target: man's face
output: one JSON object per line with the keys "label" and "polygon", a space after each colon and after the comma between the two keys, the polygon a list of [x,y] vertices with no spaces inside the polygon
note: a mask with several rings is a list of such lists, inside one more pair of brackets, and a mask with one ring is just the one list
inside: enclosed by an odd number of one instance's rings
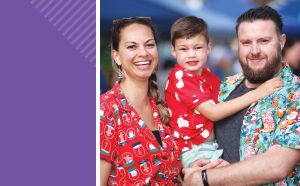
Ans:
{"label": "man's face", "polygon": [[281,35],[279,43],[274,21],[269,20],[256,20],[252,22],[246,21],[241,23],[238,30],[239,50],[239,60],[246,78],[249,82],[255,84],[262,83],[274,77],[278,72],[280,68],[282,59],[281,51],[284,45],[285,41],[285,35]]}

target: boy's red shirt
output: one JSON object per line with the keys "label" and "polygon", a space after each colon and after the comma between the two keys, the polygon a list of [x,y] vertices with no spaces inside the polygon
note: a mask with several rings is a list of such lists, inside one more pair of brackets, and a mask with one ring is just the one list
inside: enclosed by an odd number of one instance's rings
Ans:
{"label": "boy's red shirt", "polygon": [[181,67],[177,64],[169,75],[168,81],[165,88],[165,98],[171,114],[170,123],[175,137],[178,140],[181,152],[187,150],[192,149],[191,143],[197,146],[206,140],[211,134],[214,123],[208,119],[196,110],[195,111],[195,107],[202,103],[206,101],[210,101],[217,104],[218,102],[217,98],[220,84],[221,83],[218,77],[205,68],[202,69],[202,75],[197,75]]}

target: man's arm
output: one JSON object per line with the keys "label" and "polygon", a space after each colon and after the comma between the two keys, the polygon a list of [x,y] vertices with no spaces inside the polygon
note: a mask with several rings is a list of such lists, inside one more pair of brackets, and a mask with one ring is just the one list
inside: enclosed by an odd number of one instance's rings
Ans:
{"label": "man's arm", "polygon": [[[283,147],[270,147],[265,153],[252,157],[243,161],[220,168],[210,169],[207,170],[207,176],[208,182],[210,186],[219,185],[259,185],[267,183],[277,182],[285,178],[294,168],[296,164],[300,162],[300,150]],[[195,170],[190,168],[185,170],[184,169],[185,176],[184,181],[184,186],[193,185],[203,185],[202,179],[201,170]]]}

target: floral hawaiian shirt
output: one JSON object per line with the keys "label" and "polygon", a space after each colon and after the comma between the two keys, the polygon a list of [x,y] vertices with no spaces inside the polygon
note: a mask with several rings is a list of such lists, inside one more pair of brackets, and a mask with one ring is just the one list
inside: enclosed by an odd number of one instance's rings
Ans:
{"label": "floral hawaiian shirt", "polygon": [[150,129],[145,124],[134,109],[126,99],[117,81],[112,89],[100,97],[100,159],[112,163],[112,168],[107,185],[175,185],[179,184],[177,176],[181,168],[181,162],[178,144],[174,138],[169,128],[165,126],[161,123],[156,105],[151,96],[149,96],[149,99],[153,113],[153,118],[158,127],[162,142],[162,147],[158,142]]}
{"label": "floral hawaiian shirt", "polygon": [[174,133],[174,137],[178,139],[181,153],[182,152],[192,149],[192,144],[197,146],[205,141],[211,134],[214,123],[208,119],[203,115],[196,110],[195,107],[206,101],[212,102],[213,104],[218,103],[218,99],[217,99],[219,87],[221,82],[218,77],[205,68],[202,69],[202,75],[196,75],[188,70],[181,67],[177,64],[169,75],[167,83],[165,89],[165,94],[167,105],[168,105],[171,117],[170,120],[170,124]]}
{"label": "floral hawaiian shirt", "polygon": [[[282,78],[285,86],[280,90],[251,104],[244,117],[241,130],[240,143],[240,160],[243,160],[265,152],[270,146],[287,147],[300,150],[300,85],[300,78],[292,73],[287,63],[283,62],[283,71],[278,74],[276,78]],[[224,82],[221,84],[218,98],[220,102],[223,102],[236,87],[244,80],[244,76],[241,74],[237,74],[237,75],[226,78]],[[300,164],[298,164],[290,174],[284,179],[279,182],[266,184],[267,185],[300,185]]]}

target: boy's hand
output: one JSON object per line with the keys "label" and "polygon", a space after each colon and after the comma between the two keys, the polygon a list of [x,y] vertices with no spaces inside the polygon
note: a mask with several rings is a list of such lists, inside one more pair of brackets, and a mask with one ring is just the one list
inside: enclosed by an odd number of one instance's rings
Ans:
{"label": "boy's hand", "polygon": [[281,78],[275,78],[271,79],[262,84],[258,87],[255,90],[256,93],[258,97],[258,99],[260,99],[269,95],[275,92],[276,91],[281,89],[284,85],[284,84]]}

